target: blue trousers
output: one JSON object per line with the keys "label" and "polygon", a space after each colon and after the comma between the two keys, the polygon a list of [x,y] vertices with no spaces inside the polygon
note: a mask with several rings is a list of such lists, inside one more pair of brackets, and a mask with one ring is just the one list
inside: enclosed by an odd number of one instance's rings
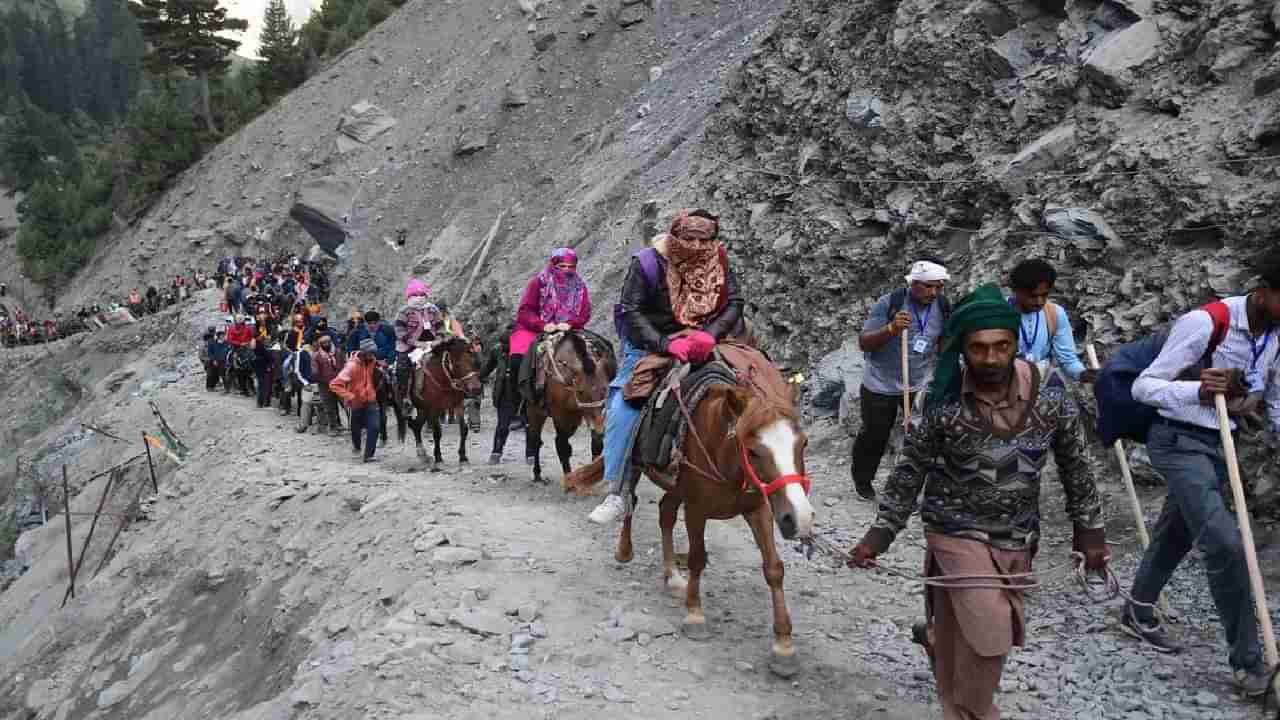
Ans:
{"label": "blue trousers", "polygon": [[617,374],[610,384],[607,404],[603,454],[604,462],[604,478],[609,484],[611,494],[620,495],[623,489],[624,473],[627,463],[626,452],[641,415],[641,409],[632,406],[623,399],[623,388],[631,377],[639,361],[648,354],[624,340],[622,344],[622,360]]}
{"label": "blue trousers", "polygon": [[[1140,602],[1153,603],[1193,544],[1198,545],[1204,558],[1210,590],[1231,650],[1229,660],[1233,669],[1257,668],[1262,661],[1252,596],[1241,535],[1235,517],[1223,501],[1229,479],[1217,430],[1196,431],[1157,423],[1151,428],[1147,447],[1153,466],[1167,481],[1168,495],[1135,578],[1131,595]],[[1134,608],[1139,619],[1151,621],[1151,608]]]}
{"label": "blue trousers", "polygon": [[[353,447],[357,450],[364,449],[363,456],[367,458],[372,457],[376,449],[381,421],[381,407],[375,404],[369,406],[351,409],[350,425]],[[365,439],[362,444],[362,433]]]}

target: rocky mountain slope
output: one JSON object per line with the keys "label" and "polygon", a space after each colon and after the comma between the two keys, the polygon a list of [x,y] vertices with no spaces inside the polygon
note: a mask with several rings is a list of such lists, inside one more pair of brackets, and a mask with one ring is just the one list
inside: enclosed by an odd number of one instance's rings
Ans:
{"label": "rocky mountain slope", "polygon": [[[342,190],[349,237],[330,310],[393,305],[408,274],[421,274],[455,305],[476,270],[464,317],[483,332],[506,320],[523,283],[555,245],[576,245],[601,309],[617,289],[626,252],[681,206],[703,204],[725,214],[725,235],[751,298],[751,314],[777,360],[796,367],[819,365],[813,395],[835,398],[858,382],[857,355],[847,345],[872,298],[896,284],[911,256],[925,251],[948,258],[959,290],[1001,277],[1021,257],[1047,255],[1063,270],[1058,294],[1087,337],[1108,347],[1209,296],[1248,287],[1247,257],[1274,239],[1277,28],[1269,4],[1194,0],[985,0],[601,1],[414,0],[326,70],[218,148],[103,251],[61,303],[97,300],[233,253],[306,252],[312,243],[287,212],[313,186]],[[889,576],[834,572],[787,549],[789,597],[807,670],[789,683],[763,672],[767,609],[755,554],[740,526],[717,525],[706,600],[719,634],[703,646],[670,634],[681,613],[656,591],[655,532],[626,569],[610,563],[612,533],[585,524],[587,505],[526,484],[521,465],[462,469],[425,477],[410,452],[386,450],[382,467],[352,466],[342,444],[294,434],[286,422],[236,399],[203,394],[191,348],[201,329],[219,316],[212,295],[134,326],[74,339],[43,356],[0,361],[6,415],[0,469],[21,452],[47,475],[67,462],[73,484],[72,536],[78,548],[104,480],[84,481],[123,452],[80,422],[123,433],[154,428],[153,401],[192,449],[182,468],[162,462],[160,496],[151,499],[136,467],[123,477],[123,506],[108,505],[107,533],[140,496],[147,509],[112,553],[92,543],[88,563],[105,569],[60,610],[66,571],[61,518],[28,536],[22,549],[32,568],[0,596],[0,718],[597,717],[624,709],[643,717],[919,717],[935,714],[926,665],[904,632],[919,613],[918,587]],[[1056,583],[1032,602],[1033,645],[1012,661],[1002,700],[1010,717],[1244,718],[1251,709],[1231,702],[1205,581],[1194,563],[1170,588],[1189,653],[1159,660],[1120,640],[1108,616]],[[810,459],[825,534],[844,546],[870,521],[870,508],[844,498],[848,441],[837,425],[814,423]],[[377,104],[397,122],[365,143],[339,142],[341,117],[362,100]],[[1125,511],[1110,520],[1121,579],[1131,578],[1134,547]],[[1062,510],[1049,503],[1045,568],[1065,557]],[[918,534],[897,545],[886,561],[904,573],[919,567]],[[640,528],[654,528],[652,504],[644,503]]]}
{"label": "rocky mountain slope", "polygon": [[[196,263],[208,265],[224,254],[260,255],[284,248],[306,253],[312,241],[287,215],[300,190],[318,182],[336,190],[350,233],[338,307],[376,303],[385,311],[397,301],[406,276],[416,271],[456,304],[483,241],[496,226],[495,240],[483,263],[472,321],[504,322],[528,276],[542,266],[551,247],[570,244],[585,256],[584,271],[601,296],[620,284],[620,257],[637,238],[633,225],[640,204],[653,199],[664,212],[694,201],[697,190],[682,182],[707,118],[721,98],[721,84],[782,7],[762,0],[546,2],[420,0],[409,4],[333,64],[190,169],[139,223],[105,248],[64,303],[158,280]],[[350,107],[364,101],[375,104],[397,121],[394,127],[365,144],[350,142],[336,130]]]}

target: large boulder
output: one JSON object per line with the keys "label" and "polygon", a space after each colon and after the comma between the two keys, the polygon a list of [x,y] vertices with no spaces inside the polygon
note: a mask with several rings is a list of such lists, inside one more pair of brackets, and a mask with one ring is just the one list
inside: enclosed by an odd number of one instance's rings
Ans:
{"label": "large boulder", "polygon": [[1105,104],[1115,107],[1122,105],[1132,92],[1137,82],[1137,71],[1144,65],[1157,57],[1161,41],[1160,31],[1153,20],[1142,20],[1124,29],[1108,34],[1085,58],[1084,70],[1085,76],[1099,92],[1100,99]]}
{"label": "large boulder", "polygon": [[341,117],[338,129],[340,134],[337,141],[339,153],[345,153],[367,144],[397,125],[398,121],[378,106],[366,101],[362,101],[350,107]]}
{"label": "large boulder", "polygon": [[1077,142],[1077,127],[1075,122],[1068,122],[1054,128],[1023,148],[1008,164],[1000,178],[1003,185],[1013,194],[1021,194],[1026,188],[1026,182],[1031,177],[1059,167],[1061,163],[1074,155]]}
{"label": "large boulder", "polygon": [[344,244],[347,236],[346,227],[357,187],[349,180],[335,176],[329,176],[304,183],[290,212],[290,216],[301,224],[325,252],[337,258],[336,249]]}

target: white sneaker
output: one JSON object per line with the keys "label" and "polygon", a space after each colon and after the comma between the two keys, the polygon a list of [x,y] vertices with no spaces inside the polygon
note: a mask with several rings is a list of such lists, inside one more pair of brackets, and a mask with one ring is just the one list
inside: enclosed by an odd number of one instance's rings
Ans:
{"label": "white sneaker", "polygon": [[618,495],[610,494],[605,499],[589,516],[589,520],[593,523],[602,525],[617,521],[625,514],[625,506],[622,498]]}

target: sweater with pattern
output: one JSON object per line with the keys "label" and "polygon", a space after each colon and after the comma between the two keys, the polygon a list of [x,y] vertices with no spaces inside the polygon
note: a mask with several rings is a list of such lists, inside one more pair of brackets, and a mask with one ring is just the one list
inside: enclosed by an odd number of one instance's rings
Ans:
{"label": "sweater with pattern", "polygon": [[964,394],[953,400],[929,407],[908,432],[900,461],[882,494],[875,526],[896,537],[918,508],[927,532],[979,539],[1004,549],[1019,550],[1037,545],[1039,535],[1041,474],[1052,451],[1066,498],[1066,511],[1078,530],[1103,528],[1103,518],[1088,449],[1082,431],[1080,411],[1059,371],[1053,370],[1042,380],[1033,368],[1031,402],[1020,423],[1011,432],[998,432],[979,414],[973,396]]}

